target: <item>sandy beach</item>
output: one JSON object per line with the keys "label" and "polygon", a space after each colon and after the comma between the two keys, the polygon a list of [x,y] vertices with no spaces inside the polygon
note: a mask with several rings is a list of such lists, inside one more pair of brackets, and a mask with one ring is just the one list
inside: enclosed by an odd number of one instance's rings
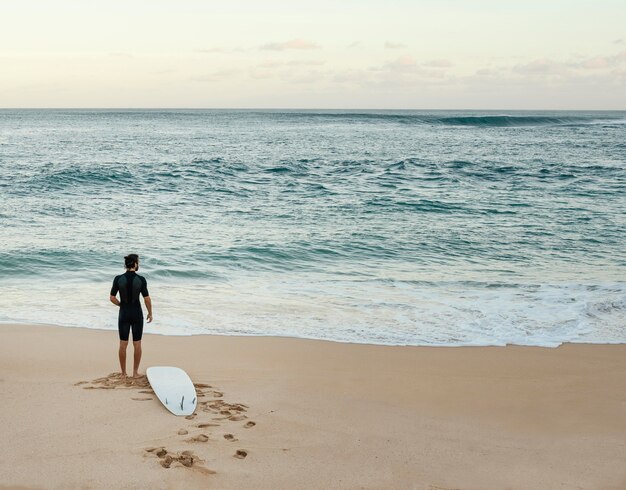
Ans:
{"label": "sandy beach", "polygon": [[237,337],[215,336],[171,337],[145,334],[141,372],[151,365],[174,365],[186,370],[198,387],[200,406],[191,420],[169,414],[154,396],[144,378],[128,384],[118,378],[116,331],[6,324],[0,326],[0,418],[1,430],[0,488],[268,488],[546,489],[626,489],[626,345],[564,345],[556,349],[514,346],[462,348],[390,347],[270,337]]}

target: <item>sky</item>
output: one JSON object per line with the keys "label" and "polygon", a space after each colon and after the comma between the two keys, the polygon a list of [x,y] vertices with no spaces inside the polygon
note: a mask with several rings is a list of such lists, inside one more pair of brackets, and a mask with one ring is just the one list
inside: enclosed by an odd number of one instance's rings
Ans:
{"label": "sky", "polygon": [[390,109],[570,109],[626,110],[626,0],[273,0],[216,0],[0,0],[0,107],[9,108],[303,108]]}

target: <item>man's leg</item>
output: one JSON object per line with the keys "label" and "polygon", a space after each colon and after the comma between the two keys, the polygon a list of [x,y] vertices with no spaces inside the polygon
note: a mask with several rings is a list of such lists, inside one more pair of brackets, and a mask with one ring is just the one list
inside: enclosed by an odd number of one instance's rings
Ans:
{"label": "man's leg", "polygon": [[120,340],[119,351],[119,358],[122,376],[126,376],[126,350],[128,345],[128,341],[126,341]]}
{"label": "man's leg", "polygon": [[137,341],[133,341],[134,351],[134,362],[133,377],[138,377],[138,371],[142,355],[141,340]]}

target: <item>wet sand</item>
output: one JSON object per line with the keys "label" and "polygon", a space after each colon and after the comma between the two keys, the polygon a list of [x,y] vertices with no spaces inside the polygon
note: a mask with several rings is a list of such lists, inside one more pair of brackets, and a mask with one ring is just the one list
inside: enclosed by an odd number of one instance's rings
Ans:
{"label": "wet sand", "polygon": [[[252,488],[257,489],[296,488],[519,489],[626,489],[626,345],[567,344],[555,349],[516,346],[452,348],[396,347],[349,344],[285,338],[204,336],[184,337],[144,335],[141,373],[150,365],[173,365],[185,369],[197,386],[199,406],[193,418],[171,416],[155,397],[145,379],[121,380],[118,373],[116,332],[46,326],[0,325],[0,488]],[[127,360],[132,363],[132,345]]]}

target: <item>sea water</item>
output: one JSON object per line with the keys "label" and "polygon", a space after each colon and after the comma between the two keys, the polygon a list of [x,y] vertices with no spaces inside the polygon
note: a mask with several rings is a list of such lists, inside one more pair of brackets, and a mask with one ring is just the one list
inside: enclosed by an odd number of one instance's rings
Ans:
{"label": "sea water", "polygon": [[612,112],[208,110],[1,110],[0,115],[0,321],[54,324],[116,330],[118,309],[108,301],[112,277],[123,272],[123,255],[138,252],[154,305],[155,322],[146,325],[146,332],[169,334],[273,335],[395,345],[500,345],[508,343],[553,346],[566,342],[626,342],[626,112]]}

